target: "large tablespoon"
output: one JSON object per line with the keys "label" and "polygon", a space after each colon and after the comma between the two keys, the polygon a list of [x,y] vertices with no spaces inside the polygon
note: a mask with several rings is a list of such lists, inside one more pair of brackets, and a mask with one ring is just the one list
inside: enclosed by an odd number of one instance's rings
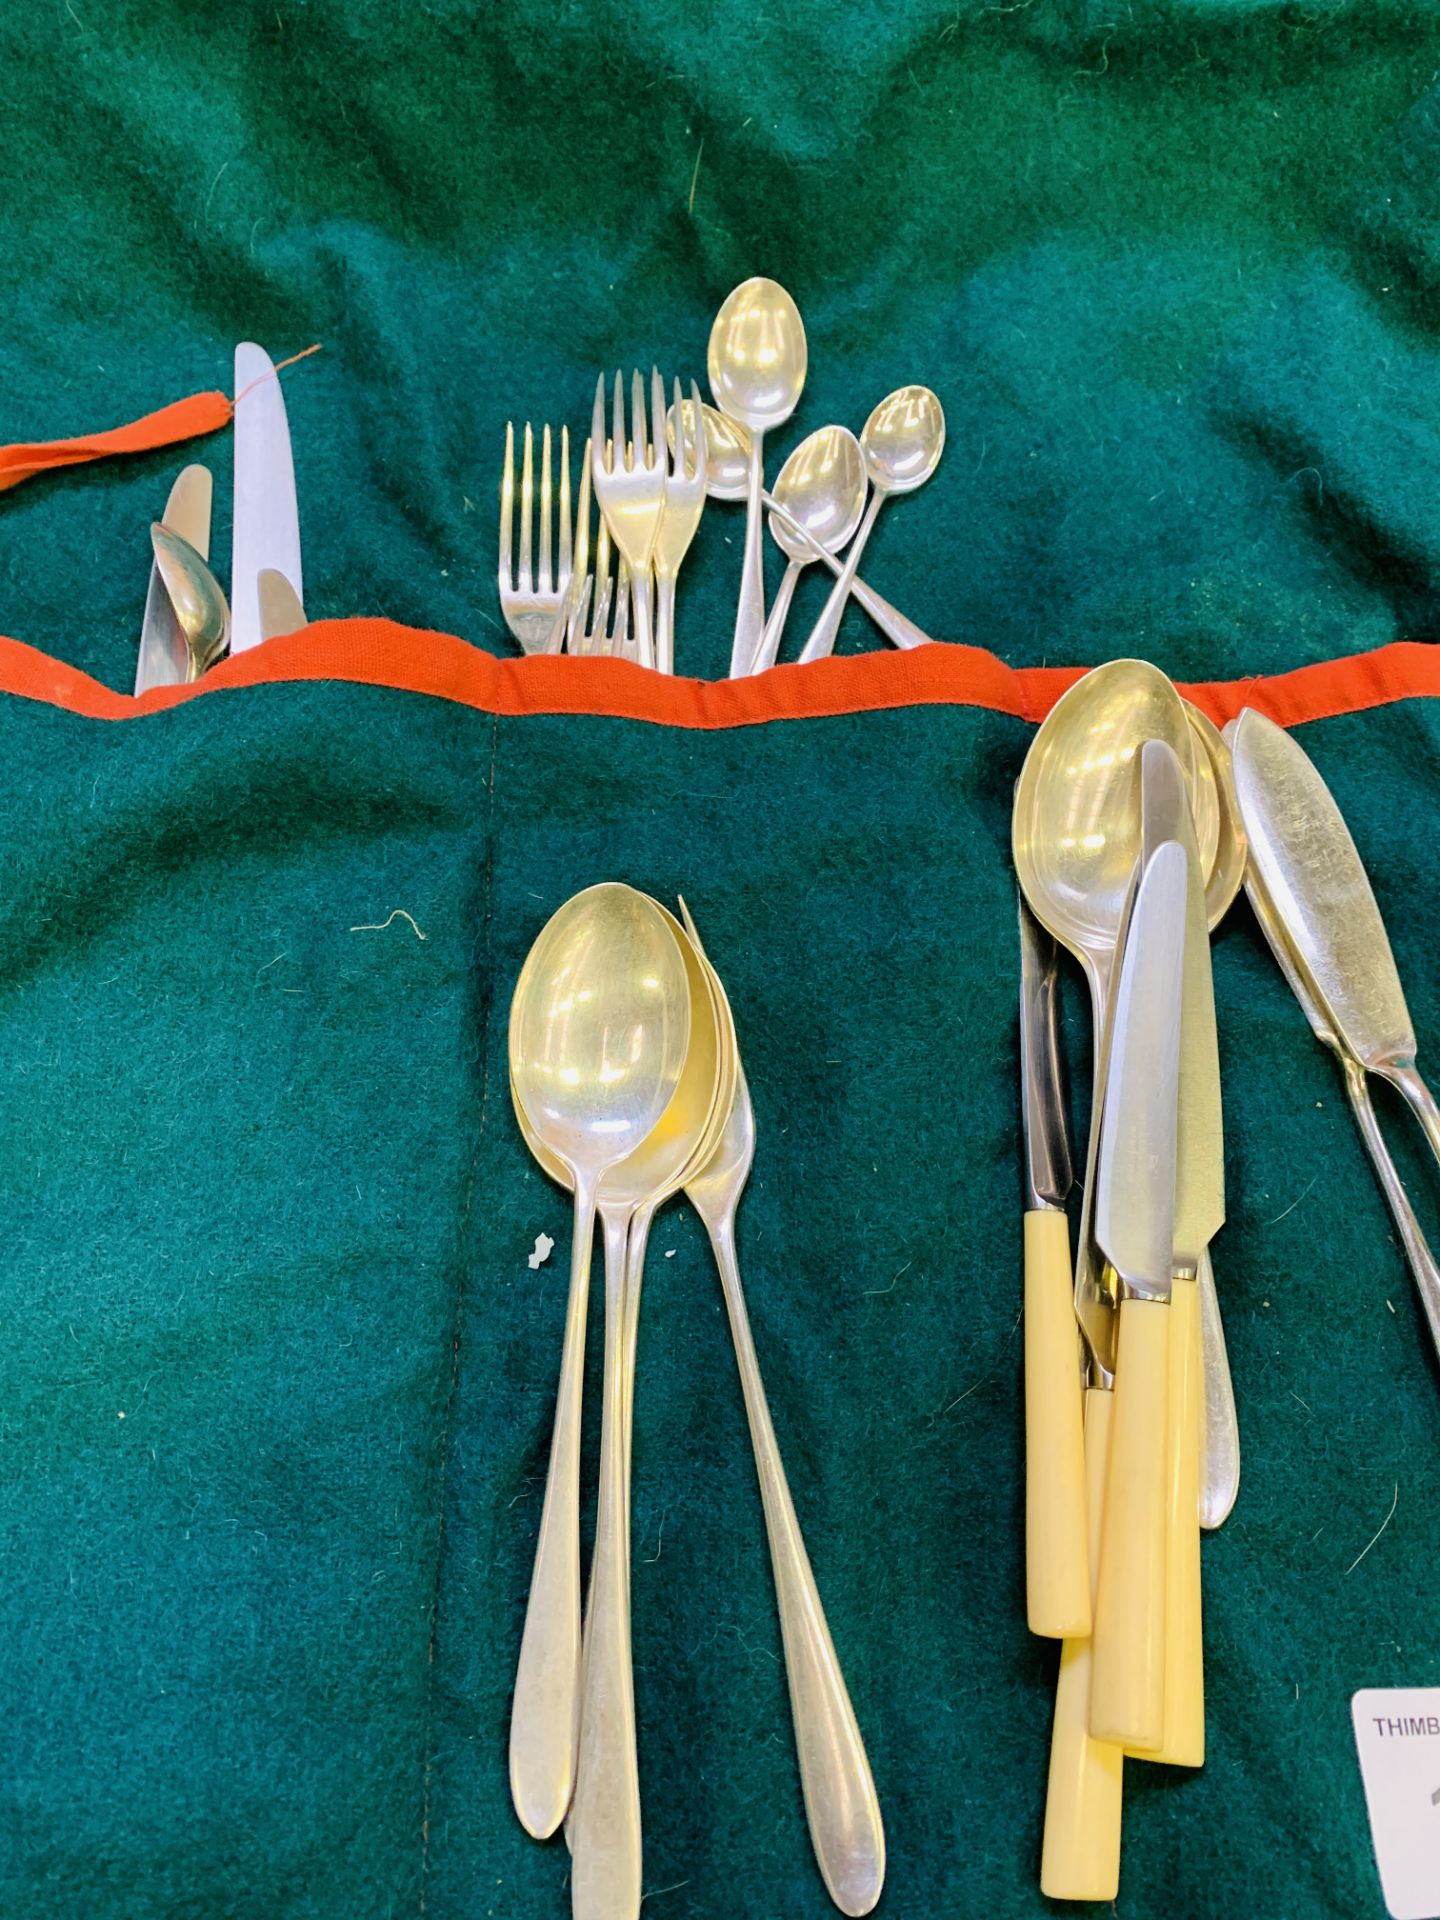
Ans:
{"label": "large tablespoon", "polygon": [[[817,430],[800,443],[787,458],[774,483],[773,496],[786,518],[772,511],[769,520],[770,533],[787,558],[787,567],[767,616],[762,639],[750,668],[754,674],[774,666],[796,585],[804,568],[815,558],[815,547],[835,555],[852,538],[864,511],[868,483],[863,452],[855,435],[847,427],[832,425]],[[791,522],[799,522],[808,538],[801,538],[790,531]]]}
{"label": "large tablespoon", "polygon": [[825,606],[799,658],[803,664],[832,654],[852,582],[879,511],[889,495],[913,492],[931,477],[943,451],[945,435],[944,412],[936,395],[924,386],[910,385],[894,391],[874,409],[859,438],[874,493]]}
{"label": "large tablespoon", "polygon": [[[583,1640],[579,1753],[575,1798],[565,1829],[575,1855],[574,1910],[577,1916],[629,1915],[639,1904],[642,1848],[629,1632],[629,1477],[635,1334],[646,1241],[655,1213],[693,1166],[710,1157],[734,1096],[734,1040],[720,1022],[716,992],[688,937],[663,907],[653,903],[669,924],[684,957],[691,1005],[690,1041],[679,1083],[658,1124],[631,1154],[602,1174],[598,1195],[606,1255],[606,1326],[599,1508]],[[561,1185],[570,1185],[570,1171],[536,1134],[518,1098],[515,1109],[522,1132],[541,1166]]]}
{"label": "large tablespoon", "polygon": [[536,938],[516,983],[509,1028],[510,1075],[518,1113],[568,1173],[576,1212],[570,1281],[551,1455],[517,1675],[510,1733],[511,1796],[522,1825],[539,1839],[551,1835],[562,1821],[575,1786],[580,1690],[579,1455],[584,1340],[590,1259],[599,1184],[603,1173],[636,1149],[658,1125],[679,1085],[690,1039],[690,994],[684,954],[661,909],[635,889],[612,883],[588,889],[562,906]]}
{"label": "large tablespoon", "polygon": [[[732,503],[746,500],[751,442],[747,430],[704,402],[701,410],[707,446],[707,493],[710,498]],[[852,580],[851,595],[890,642],[902,650],[933,643],[933,639],[857,576]],[[814,541],[804,527],[769,490],[762,491],[762,503],[773,518],[786,525],[792,539],[810,548],[810,556],[838,578],[843,569],[841,560]],[[672,410],[667,430],[673,452],[675,432]],[[687,414],[687,435],[690,402],[681,403]]]}
{"label": "large tablespoon", "polygon": [[763,435],[786,421],[794,411],[804,385],[809,352],[801,316],[791,296],[774,281],[757,276],[742,283],[727,296],[712,326],[706,364],[712,393],[721,412],[747,429],[750,436],[746,491],[747,511],[744,556],[731,660],[731,678],[746,673],[760,645],[765,619],[762,547]]}
{"label": "large tablespoon", "polygon": [[[879,1900],[885,1873],[885,1833],[870,1767],[829,1630],[788,1487],[768,1407],[741,1284],[735,1238],[735,1217],[756,1147],[753,1106],[736,1049],[733,1104],[713,1155],[685,1179],[685,1193],[708,1232],[719,1272],[734,1343],[762,1497],[785,1654],[792,1715],[808,1825],[817,1862],[833,1902],[846,1915],[867,1915]],[[680,901],[685,927],[714,981],[733,1044],[733,1022],[723,987],[705,955],[685,901]]]}

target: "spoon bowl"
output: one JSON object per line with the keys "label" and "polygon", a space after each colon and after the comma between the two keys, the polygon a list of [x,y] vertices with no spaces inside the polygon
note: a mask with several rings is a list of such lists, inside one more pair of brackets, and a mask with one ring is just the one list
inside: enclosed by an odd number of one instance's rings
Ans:
{"label": "spoon bowl", "polygon": [[193,682],[218,661],[228,649],[230,634],[230,613],[226,597],[208,564],[188,541],[164,524],[156,521],[150,528],[155,562],[186,642],[189,658],[188,681]]}
{"label": "spoon bowl", "polygon": [[792,415],[803,388],[808,366],[807,341],[798,308],[789,293],[775,281],[757,276],[740,284],[725,299],[713,323],[707,353],[707,373],[714,398],[722,413],[758,434],[782,425]]}
{"label": "spoon bowl", "polygon": [[[866,463],[859,440],[847,427],[832,424],[815,431],[793,448],[772,485],[773,497],[826,552],[836,553],[848,543],[863,515],[867,488]],[[789,561],[803,567],[816,557],[812,546],[797,537],[785,521],[773,512],[769,518],[770,533]]]}
{"label": "spoon bowl", "polygon": [[1071,687],[1055,705],[1032,741],[1017,785],[1012,834],[1015,865],[1025,897],[1041,923],[1091,971],[1112,959],[1140,841],[1138,754],[1146,739],[1162,739],[1175,751],[1194,797],[1195,739],[1178,693],[1159,669],[1138,660],[1118,660],[1094,669]]}
{"label": "spoon bowl", "polygon": [[[706,442],[706,491],[709,498],[730,502],[740,502],[746,498],[751,442],[749,430],[737,421],[730,419],[709,403],[701,402],[699,411]],[[681,400],[678,410],[687,443],[697,437],[694,400]],[[667,441],[673,457],[677,443],[677,408],[673,404],[667,413]]]}
{"label": "spoon bowl", "polygon": [[932,390],[922,385],[907,385],[891,393],[874,408],[862,432],[861,441],[870,482],[881,493],[907,493],[923,485],[934,474],[945,445],[945,421],[942,405]]}
{"label": "spoon bowl", "polygon": [[593,1179],[637,1148],[659,1121],[679,1082],[690,1038],[689,990],[683,955],[663,912],[648,897],[625,885],[608,883],[585,890],[561,907],[538,936],[522,968],[512,1002],[509,1033],[511,1076],[517,1099],[536,1134],[577,1179]]}

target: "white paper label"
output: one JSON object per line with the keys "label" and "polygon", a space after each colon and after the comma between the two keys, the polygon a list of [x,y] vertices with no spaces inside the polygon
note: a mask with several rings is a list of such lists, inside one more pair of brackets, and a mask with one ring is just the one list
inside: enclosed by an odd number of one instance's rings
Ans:
{"label": "white paper label", "polygon": [[1393,1920],[1440,1920],[1440,1688],[1365,1689],[1352,1696],[1352,1714],[1374,1848],[1386,1907]]}

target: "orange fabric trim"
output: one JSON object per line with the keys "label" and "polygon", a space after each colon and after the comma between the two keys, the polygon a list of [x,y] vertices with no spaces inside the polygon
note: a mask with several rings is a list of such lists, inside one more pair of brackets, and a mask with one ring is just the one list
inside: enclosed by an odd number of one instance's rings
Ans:
{"label": "orange fabric trim", "polygon": [[208,434],[228,424],[233,415],[233,403],[227,395],[214,391],[197,394],[166,406],[134,422],[98,434],[65,440],[0,447],[0,491],[8,489],[37,473],[80,464],[119,454],[145,451]]}
{"label": "orange fabric trim", "polygon": [[[321,622],[226,660],[193,687],[157,689],[138,699],[110,690],[79,670],[12,639],[0,638],[0,690],[104,721],[136,718],[200,697],[250,686],[328,680],[374,685],[445,699],[500,715],[587,713],[704,730],[935,704],[986,707],[1037,723],[1084,668],[1011,668],[983,649],[940,643],[905,652],[882,651],[775,669],[756,678],[707,682],[664,676],[615,660],[494,656],[455,637],[368,617]],[[1417,697],[1440,697],[1440,646],[1400,641],[1372,652],[1266,676],[1180,687],[1221,726],[1248,704],[1287,726]]]}

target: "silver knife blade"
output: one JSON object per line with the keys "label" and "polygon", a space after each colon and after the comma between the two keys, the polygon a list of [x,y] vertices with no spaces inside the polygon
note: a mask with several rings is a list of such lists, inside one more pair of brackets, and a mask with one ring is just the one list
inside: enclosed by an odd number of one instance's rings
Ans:
{"label": "silver knife blade", "polygon": [[303,602],[300,536],[290,435],[282,390],[270,358],[259,345],[240,343],[235,354],[234,507],[230,604],[232,613],[231,652],[239,652],[260,643],[263,637],[258,582],[260,571],[271,568],[283,574]]}
{"label": "silver knife blade", "polygon": [[1412,1060],[1416,1049],[1415,1034],[1384,925],[1362,862],[1339,809],[1311,759],[1288,733],[1254,710],[1245,709],[1234,730],[1232,755],[1239,808],[1250,842],[1250,853],[1272,910],[1346,1046],[1369,1070],[1381,1070],[1397,1060]]}
{"label": "silver knife blade", "polygon": [[1020,1036],[1023,1135],[1025,1148],[1027,1208],[1062,1208],[1074,1180],[1067,1124],[1058,1030],[1058,948],[1054,938],[1038,923],[1021,893],[1018,898],[1021,961]]}
{"label": "silver knife blade", "polygon": [[1172,840],[1159,847],[1146,862],[1135,899],[1116,995],[1113,1035],[1096,1173],[1095,1230],[1096,1240],[1131,1297],[1168,1301],[1170,1296],[1175,1212],[1181,1007],[1188,873],[1184,847]]}
{"label": "silver knife blade", "polygon": [[1218,1044],[1204,882],[1187,791],[1179,761],[1168,744],[1152,740],[1142,748],[1142,844],[1147,857],[1166,841],[1176,841],[1186,850],[1187,892],[1180,1043],[1178,1136],[1174,1233],[1174,1266],[1187,1274],[1197,1272],[1201,1255],[1225,1220],[1223,1129]]}
{"label": "silver knife blade", "polygon": [[[156,686],[184,684],[189,678],[189,649],[158,568],[152,560],[137,660],[135,691],[137,696]],[[210,469],[199,463],[186,466],[174,481],[161,523],[188,542],[203,559],[208,557],[213,491]]]}

